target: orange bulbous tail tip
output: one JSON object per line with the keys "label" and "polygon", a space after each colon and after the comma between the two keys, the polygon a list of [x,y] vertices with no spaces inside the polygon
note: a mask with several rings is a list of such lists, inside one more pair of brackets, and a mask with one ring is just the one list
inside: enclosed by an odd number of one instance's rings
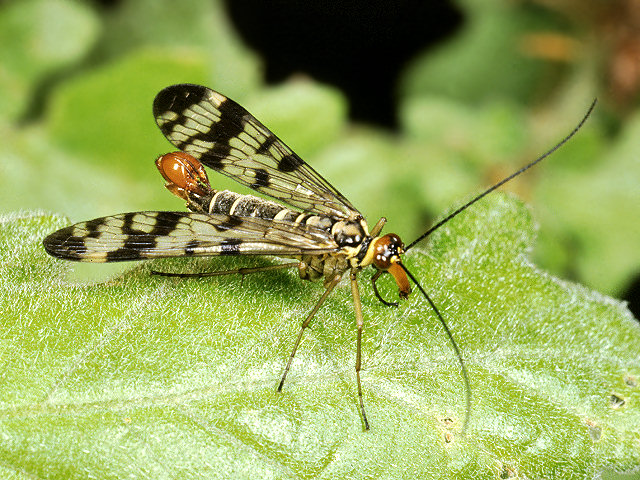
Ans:
{"label": "orange bulbous tail tip", "polygon": [[194,157],[184,152],[173,152],[160,156],[155,163],[160,173],[167,183],[165,187],[174,194],[181,198],[188,200],[188,193],[200,195],[204,195],[210,187],[207,175],[202,164]]}

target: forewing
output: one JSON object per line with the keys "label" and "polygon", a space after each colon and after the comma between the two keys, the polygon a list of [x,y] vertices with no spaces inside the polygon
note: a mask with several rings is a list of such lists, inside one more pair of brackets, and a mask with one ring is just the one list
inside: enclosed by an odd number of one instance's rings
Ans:
{"label": "forewing", "polygon": [[330,233],[316,227],[288,222],[276,222],[257,218],[180,212],[135,212],[103,217],[73,225],[57,231],[45,238],[44,245],[49,254],[64,259],[89,262],[106,262],[182,256],[247,255],[255,254],[280,256],[327,253],[337,251],[338,247]]}
{"label": "forewing", "polygon": [[192,155],[205,165],[255,190],[305,211],[327,216],[350,218],[360,215],[347,199],[289,148],[274,134],[240,105],[217,92],[203,86],[188,84],[180,84],[165,88],[155,97],[153,110],[156,121],[165,136],[178,148]]}

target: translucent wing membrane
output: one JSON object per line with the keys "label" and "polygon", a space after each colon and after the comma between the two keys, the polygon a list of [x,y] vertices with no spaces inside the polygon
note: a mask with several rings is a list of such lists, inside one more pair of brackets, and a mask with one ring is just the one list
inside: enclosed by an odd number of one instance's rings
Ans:
{"label": "translucent wing membrane", "polygon": [[205,165],[261,193],[273,197],[301,210],[327,216],[353,218],[360,215],[347,199],[289,148],[274,134],[239,104],[217,92],[203,86],[187,84],[169,86],[161,91],[154,100],[153,111],[157,123],[164,134],[175,146],[193,156]]}
{"label": "translucent wing membrane", "polygon": [[330,233],[316,227],[286,222],[276,222],[257,218],[180,212],[135,212],[104,217],[76,224],[54,232],[43,241],[48,253],[57,257],[71,260],[91,262],[106,262],[180,256],[247,255],[257,254],[268,255],[280,255],[322,254],[337,251],[338,247]]}

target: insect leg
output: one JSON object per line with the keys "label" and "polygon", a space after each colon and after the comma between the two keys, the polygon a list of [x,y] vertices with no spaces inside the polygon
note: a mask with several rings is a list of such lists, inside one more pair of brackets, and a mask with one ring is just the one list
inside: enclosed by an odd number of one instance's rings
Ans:
{"label": "insect leg", "polygon": [[320,298],[301,326],[301,328],[286,366],[277,390],[279,392],[281,392],[287,375],[290,369],[293,360],[302,338],[304,331],[308,326],[310,322],[326,299],[332,291],[336,285],[340,282],[342,275],[336,275],[326,287],[325,291]]}
{"label": "insect leg", "polygon": [[244,267],[236,269],[210,272],[192,273],[166,272],[151,270],[150,274],[170,277],[181,277],[194,278],[220,276],[238,274],[243,276],[249,274],[295,267],[299,265],[299,262],[288,262],[290,263],[270,265],[261,267]]}
{"label": "insect leg", "polygon": [[377,288],[377,287],[376,283],[379,278],[384,272],[383,270],[378,270],[371,278],[373,290],[375,295],[378,300],[386,306],[398,307],[399,306],[398,302],[388,302],[382,298]]}
{"label": "insect leg", "polygon": [[370,233],[371,236],[375,237],[380,233],[387,221],[386,217],[381,217],[378,222],[375,224]]}
{"label": "insect leg", "polygon": [[361,366],[361,343],[364,323],[363,319],[362,308],[357,279],[357,270],[352,270],[350,275],[351,281],[351,286],[357,329],[357,344],[355,369],[356,373],[359,404],[360,410],[364,424],[365,431],[369,429],[369,425],[364,408],[360,374]]}

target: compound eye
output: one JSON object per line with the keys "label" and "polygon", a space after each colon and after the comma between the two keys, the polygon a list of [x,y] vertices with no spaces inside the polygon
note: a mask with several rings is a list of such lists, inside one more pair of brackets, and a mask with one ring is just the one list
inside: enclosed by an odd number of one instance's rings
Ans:
{"label": "compound eye", "polygon": [[389,252],[388,243],[385,239],[386,236],[377,240],[374,246],[374,255],[373,262],[376,267],[381,270],[387,270],[391,265]]}
{"label": "compound eye", "polygon": [[393,262],[399,258],[399,256],[402,252],[403,243],[397,235],[393,234],[388,234],[376,239],[374,246],[374,255],[373,262],[376,267],[381,270],[387,270],[391,267]]}

